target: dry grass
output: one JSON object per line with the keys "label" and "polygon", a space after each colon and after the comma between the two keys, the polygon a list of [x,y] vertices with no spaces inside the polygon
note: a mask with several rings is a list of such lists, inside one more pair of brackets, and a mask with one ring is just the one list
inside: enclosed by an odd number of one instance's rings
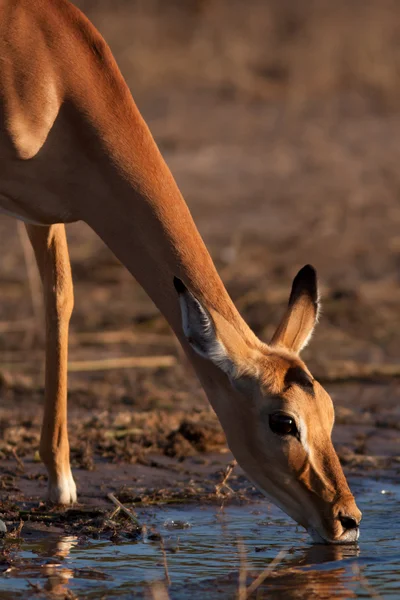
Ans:
{"label": "dry grass", "polygon": [[[114,494],[110,493],[108,494],[107,495],[108,499],[115,504],[117,508],[126,514],[131,521],[139,528],[141,527],[137,517],[133,512],[133,511],[124,506],[115,496]],[[113,515],[116,512],[114,511]]]}
{"label": "dry grass", "polygon": [[223,499],[227,497],[232,496],[234,493],[230,486],[229,486],[227,482],[237,464],[237,460],[233,460],[231,463],[230,462],[224,471],[221,482],[215,486],[215,492],[217,497]]}

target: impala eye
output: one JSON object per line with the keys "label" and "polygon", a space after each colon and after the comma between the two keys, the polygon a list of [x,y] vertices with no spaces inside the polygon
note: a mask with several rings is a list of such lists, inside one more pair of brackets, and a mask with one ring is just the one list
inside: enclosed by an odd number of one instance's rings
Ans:
{"label": "impala eye", "polygon": [[272,431],[274,433],[281,436],[290,435],[298,437],[299,433],[294,418],[286,414],[282,413],[276,413],[269,416],[269,424]]}

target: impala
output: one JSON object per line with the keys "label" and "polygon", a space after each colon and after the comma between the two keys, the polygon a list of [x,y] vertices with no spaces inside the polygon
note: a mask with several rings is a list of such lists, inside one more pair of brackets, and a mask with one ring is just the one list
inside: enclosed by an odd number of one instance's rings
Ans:
{"label": "impala", "polygon": [[0,0],[0,210],[25,222],[43,282],[46,316],[46,372],[44,414],[39,452],[48,472],[50,502],[66,504],[76,502],[76,489],[70,468],[67,426],[67,367],[68,329],[73,303],[73,290],[64,223],[86,221],[142,285],[168,321],[182,345],[222,425],[231,451],[254,484],[284,511],[309,531],[315,541],[331,543],[355,542],[361,515],[350,491],[330,438],[335,414],[330,397],[311,374],[298,354],[310,338],[318,316],[318,296],[315,269],[306,265],[295,278],[287,309],[269,345],[261,342],[246,325],[232,303],[173,178],[135,104],[108,46],[88,19],[67,0]]}

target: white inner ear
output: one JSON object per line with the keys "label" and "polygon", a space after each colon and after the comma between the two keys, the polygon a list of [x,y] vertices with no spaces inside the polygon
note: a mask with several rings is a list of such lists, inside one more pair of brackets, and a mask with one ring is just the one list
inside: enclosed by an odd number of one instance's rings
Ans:
{"label": "white inner ear", "polygon": [[302,343],[297,352],[300,353],[309,343],[310,342],[314,332],[315,324],[314,326],[310,331],[307,336]]}
{"label": "white inner ear", "polygon": [[302,344],[298,352],[300,353],[309,343],[311,340],[315,331],[316,325],[318,324],[321,312],[321,309],[320,296],[318,292],[317,306],[316,310],[315,321],[313,326],[305,339]]}
{"label": "white inner ear", "polygon": [[191,347],[202,357],[211,361],[225,372],[230,378],[234,373],[234,366],[227,353],[225,346],[217,337],[214,324],[209,314],[192,294],[188,292],[179,295],[179,299],[181,310],[183,331]]}

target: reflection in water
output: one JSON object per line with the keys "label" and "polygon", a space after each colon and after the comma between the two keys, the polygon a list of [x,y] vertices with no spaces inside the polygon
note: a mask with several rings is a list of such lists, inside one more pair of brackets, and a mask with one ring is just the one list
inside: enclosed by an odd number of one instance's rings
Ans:
{"label": "reflection in water", "polygon": [[49,536],[42,540],[37,553],[40,556],[63,559],[69,556],[72,548],[78,544],[78,537],[74,536],[63,536],[59,537],[53,536]]}
{"label": "reflection in water", "polygon": [[350,558],[354,558],[360,555],[360,549],[358,545],[311,545],[304,550],[301,558],[298,559],[298,566],[305,566],[317,565],[325,563],[344,560]]}
{"label": "reflection in water", "polygon": [[[293,550],[289,550],[283,560],[255,590],[251,598],[279,600],[308,600],[312,598],[323,600],[356,598],[357,596],[349,579],[346,567],[340,565],[341,561],[355,559],[359,554],[359,548],[355,546],[343,547],[313,546],[297,551],[291,556]],[[224,591],[232,590],[232,584],[238,580],[238,573],[233,573],[229,579],[223,578],[216,581],[208,581],[208,585],[204,586],[203,591],[206,595],[208,589],[216,589],[223,594]],[[251,571],[247,577],[247,589],[248,591],[260,575]],[[190,589],[185,592],[195,596],[195,589]],[[185,597],[178,593],[177,598]]]}
{"label": "reflection in water", "polygon": [[[321,546],[311,546],[292,559],[285,562],[284,566],[273,573],[258,591],[257,598],[293,600],[316,598],[322,600],[356,598],[357,594],[351,589],[347,576],[347,570],[343,567],[338,567],[334,564],[343,560],[357,557],[359,553],[359,547]],[[317,567],[330,564],[330,568],[322,569]]]}
{"label": "reflection in water", "polygon": [[[52,567],[52,565],[43,566],[43,574],[48,577],[47,581],[44,587],[47,591],[51,592],[56,595],[66,596],[68,592],[68,586],[70,579],[72,579],[74,575],[72,570],[64,567],[56,568]],[[71,548],[78,544],[78,538],[74,536],[65,536],[52,543],[50,542],[48,546],[48,552],[47,556],[55,557],[63,559],[69,556]]]}
{"label": "reflection in water", "polygon": [[[175,600],[202,600],[209,597],[225,599],[237,597],[238,575],[241,564],[238,549],[239,538],[246,558],[247,586],[267,567],[283,548],[289,549],[258,589],[254,597],[290,600],[316,598],[323,600],[363,597],[399,598],[400,578],[400,558],[398,550],[399,520],[399,489],[394,485],[390,486],[391,494],[381,494],[379,484],[368,481],[368,488],[359,489],[357,496],[364,514],[360,546],[338,546],[310,545],[306,537],[296,530],[296,526],[277,510],[264,503],[225,507],[223,512],[216,507],[193,506],[143,509],[139,511],[141,522],[159,531],[163,538],[169,574],[172,582],[169,596]],[[154,581],[166,581],[160,539],[128,540],[117,545],[105,540],[82,540],[74,536],[41,535],[39,539],[25,543],[14,556],[12,566],[0,579],[0,597],[5,600],[29,597],[29,581],[53,597],[67,597],[72,594],[81,597],[131,598],[134,591],[141,598]]]}
{"label": "reflection in water", "polygon": [[42,576],[47,578],[44,589],[52,594],[61,596],[65,598],[68,597],[69,582],[74,577],[73,570],[53,565],[46,565],[42,567]]}
{"label": "reflection in water", "polygon": [[330,571],[311,571],[285,576],[278,577],[272,584],[275,588],[274,590],[267,590],[259,595],[260,598],[281,598],[286,600],[318,598],[319,600],[323,600],[356,598],[357,594],[350,588],[344,577],[345,573],[345,569],[340,568]]}
{"label": "reflection in water", "polygon": [[51,592],[55,596],[68,597],[68,593],[70,580],[74,577],[74,573],[72,569],[63,567],[62,561],[69,556],[72,548],[78,544],[78,538],[75,536],[63,536],[59,537],[49,536],[48,538],[44,538],[37,553],[40,556],[52,559],[47,561],[40,568],[40,576],[47,579],[43,587],[47,592]]}

